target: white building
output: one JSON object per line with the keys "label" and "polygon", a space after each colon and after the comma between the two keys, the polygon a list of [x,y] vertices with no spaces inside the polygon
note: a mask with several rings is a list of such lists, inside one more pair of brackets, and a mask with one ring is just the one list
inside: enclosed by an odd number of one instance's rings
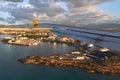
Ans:
{"label": "white building", "polygon": [[102,51],[100,52],[106,52],[110,50],[107,48],[102,48],[98,50]]}
{"label": "white building", "polygon": [[80,52],[78,51],[75,51],[71,52],[71,54],[80,54]]}

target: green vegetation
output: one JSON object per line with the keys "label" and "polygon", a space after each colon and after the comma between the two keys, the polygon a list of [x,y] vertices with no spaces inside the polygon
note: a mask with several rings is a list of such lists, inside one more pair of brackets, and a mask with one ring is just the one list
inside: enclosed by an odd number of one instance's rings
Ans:
{"label": "green vegetation", "polygon": [[26,35],[21,37],[26,37],[30,39],[35,39],[45,37],[43,38],[48,38],[50,36],[46,35]]}

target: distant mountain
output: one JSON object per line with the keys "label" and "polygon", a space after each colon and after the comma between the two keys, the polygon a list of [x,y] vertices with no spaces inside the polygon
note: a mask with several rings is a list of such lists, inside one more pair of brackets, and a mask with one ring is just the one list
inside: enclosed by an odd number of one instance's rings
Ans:
{"label": "distant mountain", "polygon": [[30,24],[25,24],[27,25],[7,25],[9,26],[5,25],[0,25],[1,28],[5,28],[3,27],[7,28],[9,27],[13,28],[11,27],[16,28],[32,28],[34,26]]}
{"label": "distant mountain", "polygon": [[[76,26],[79,27],[85,28],[96,29],[109,30],[119,30],[120,32],[120,24],[114,23],[98,23],[96,24],[91,24]],[[11,27],[24,28],[32,28],[34,26],[31,24],[28,24],[24,25],[9,25],[11,26],[0,25],[0,27]],[[40,23],[39,26],[43,26],[41,25],[45,24],[43,25],[47,24],[46,25],[51,23]],[[61,25],[61,26],[65,24],[58,24],[56,25]],[[54,23],[53,25],[55,25]],[[66,24],[66,26],[67,26],[67,25]],[[73,28],[73,25],[72,26]]]}
{"label": "distant mountain", "polygon": [[89,28],[99,29],[108,30],[120,30],[120,24],[114,23],[96,23],[98,24],[93,24],[83,25],[80,27]]}

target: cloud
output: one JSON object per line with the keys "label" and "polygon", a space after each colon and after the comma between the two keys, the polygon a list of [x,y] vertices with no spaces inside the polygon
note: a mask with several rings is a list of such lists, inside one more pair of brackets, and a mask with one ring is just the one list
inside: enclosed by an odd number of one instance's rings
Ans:
{"label": "cloud", "polygon": [[61,7],[60,3],[55,1],[51,1],[47,0],[49,1],[39,0],[33,1],[35,0],[29,0],[30,4],[31,4],[35,7],[37,12],[40,13],[44,14],[44,13],[51,17],[54,16],[55,16],[61,13],[65,13],[63,12],[65,11],[63,7]]}
{"label": "cloud", "polygon": [[[100,11],[96,11],[97,6],[103,3],[114,1],[115,0],[2,0],[0,4],[0,9],[2,12],[3,13],[1,17],[0,16],[0,20],[5,21],[11,23],[15,23],[21,21],[24,23],[26,23],[30,19],[34,19],[39,21],[40,22],[60,23],[63,24],[76,24],[78,25],[83,24],[94,23],[107,22],[115,20],[115,17],[110,14],[105,14],[104,12]],[[4,16],[4,13],[8,13],[6,15],[8,16],[4,17],[2,16]]]}
{"label": "cloud", "polygon": [[22,2],[24,0],[1,0],[4,1],[15,2]]}

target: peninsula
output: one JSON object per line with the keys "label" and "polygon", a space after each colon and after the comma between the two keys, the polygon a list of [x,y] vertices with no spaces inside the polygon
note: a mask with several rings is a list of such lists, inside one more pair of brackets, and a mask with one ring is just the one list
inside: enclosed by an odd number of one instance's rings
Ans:
{"label": "peninsula", "polygon": [[[52,55],[46,56],[29,56],[24,59],[19,59],[17,60],[25,64],[41,64],[46,66],[61,67],[67,67],[78,68],[76,69],[82,68],[87,69],[87,72],[90,73],[94,73],[96,72],[104,74],[116,74],[120,75],[120,55],[116,54],[115,56],[112,52],[99,52],[103,55],[108,53],[110,54],[108,59],[106,56],[106,60],[104,57],[104,60],[102,59],[103,57],[102,58],[97,55],[96,56],[93,54],[89,55],[91,54],[79,54],[79,52],[71,52],[69,53],[64,53]],[[99,57],[97,58],[95,60],[95,57]],[[100,53],[98,52],[97,52],[98,54]]]}

